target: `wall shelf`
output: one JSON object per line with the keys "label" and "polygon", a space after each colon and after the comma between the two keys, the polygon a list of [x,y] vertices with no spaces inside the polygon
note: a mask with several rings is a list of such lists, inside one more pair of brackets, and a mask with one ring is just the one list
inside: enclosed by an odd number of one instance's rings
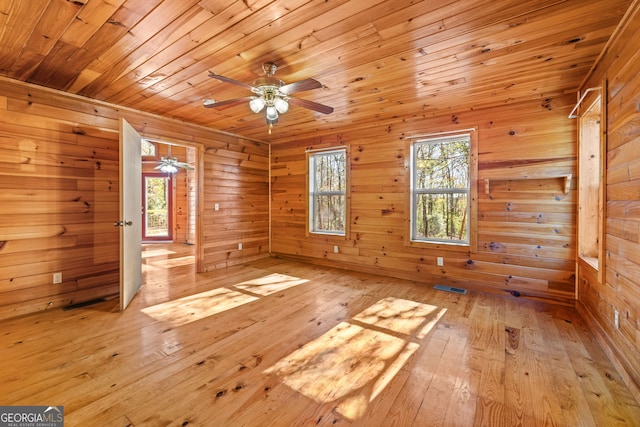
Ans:
{"label": "wall shelf", "polygon": [[485,178],[485,193],[490,195],[490,181],[492,180],[507,181],[526,180],[530,180],[537,179],[535,180],[546,179],[563,179],[563,184],[564,194],[568,194],[571,184],[572,174],[563,174],[565,175],[543,176],[537,176],[515,177],[504,178],[502,177],[495,177]]}

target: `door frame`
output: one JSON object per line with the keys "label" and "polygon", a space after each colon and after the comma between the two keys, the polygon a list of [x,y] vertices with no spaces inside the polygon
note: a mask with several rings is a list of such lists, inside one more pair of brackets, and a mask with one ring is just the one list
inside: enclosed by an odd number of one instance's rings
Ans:
{"label": "door frame", "polygon": [[143,139],[149,140],[161,144],[185,147],[192,150],[195,157],[194,163],[195,183],[195,188],[194,192],[195,198],[195,205],[193,214],[195,215],[195,267],[197,273],[204,271],[203,261],[204,259],[204,254],[202,230],[203,225],[202,220],[204,213],[204,161],[205,147],[203,143],[198,143],[191,141],[182,140],[173,137],[169,138],[156,134],[150,134],[142,133]]}

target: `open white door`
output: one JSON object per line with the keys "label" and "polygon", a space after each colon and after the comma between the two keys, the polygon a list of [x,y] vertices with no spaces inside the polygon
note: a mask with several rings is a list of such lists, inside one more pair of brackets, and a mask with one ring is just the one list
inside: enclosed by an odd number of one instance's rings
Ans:
{"label": "open white door", "polygon": [[124,311],[140,288],[142,283],[142,231],[141,214],[142,206],[141,171],[142,167],[141,156],[141,136],[121,117],[120,122],[120,169],[120,220],[113,225],[120,226],[120,309]]}

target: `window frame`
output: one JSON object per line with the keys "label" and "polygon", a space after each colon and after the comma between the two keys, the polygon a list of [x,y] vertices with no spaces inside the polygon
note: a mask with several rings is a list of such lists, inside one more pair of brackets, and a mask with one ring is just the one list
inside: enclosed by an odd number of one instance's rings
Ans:
{"label": "window frame", "polygon": [[[350,166],[349,159],[350,159],[348,147],[344,146],[307,150],[307,177],[306,181],[307,191],[307,216],[306,214],[307,225],[306,229],[307,235],[328,236],[335,236],[341,238],[346,238],[349,233],[350,192],[350,188],[349,184],[350,180],[349,174]],[[315,182],[315,177],[314,168],[316,156],[321,155],[335,154],[336,153],[344,153],[345,162],[344,191],[335,191],[321,192],[320,195],[344,195],[345,200],[344,215],[343,219],[344,225],[344,230],[323,230],[315,229],[315,197],[318,193],[315,192],[313,186]]]}
{"label": "window frame", "polygon": [[[154,147],[154,154],[151,155],[141,152],[141,157],[144,160],[154,160],[159,158],[159,149],[158,144],[157,142],[146,139],[142,139],[142,144],[148,144],[150,146]],[[142,152],[142,145],[141,146],[141,150]]]}
{"label": "window frame", "polygon": [[[477,253],[477,225],[478,175],[478,163],[477,156],[478,148],[476,127],[464,130],[443,132],[408,138],[406,148],[408,155],[407,168],[409,188],[409,194],[407,198],[408,225],[405,243],[409,246],[428,248],[440,248],[453,251]],[[437,141],[457,139],[462,137],[468,139],[469,149],[468,154],[469,158],[468,185],[465,191],[467,195],[467,216],[466,220],[468,231],[466,240],[430,239],[415,238],[416,199],[415,178],[415,145],[427,141]],[[418,190],[418,194],[446,194],[436,189],[434,190]]]}
{"label": "window frame", "polygon": [[[583,265],[587,265],[597,271],[598,280],[602,283],[604,279],[606,257],[605,253],[606,183],[606,118],[604,100],[604,94],[599,93],[585,99],[584,102],[587,106],[578,118],[578,191],[577,214],[577,258]],[[584,164],[590,160],[593,153],[597,154],[596,172]],[[597,118],[599,122],[597,132],[586,122]],[[599,177],[597,187],[593,189],[593,174]],[[597,133],[598,140],[584,141],[588,138],[592,138]],[[584,254],[585,246],[592,248],[588,254]],[[586,220],[585,217],[594,215],[594,219]]]}

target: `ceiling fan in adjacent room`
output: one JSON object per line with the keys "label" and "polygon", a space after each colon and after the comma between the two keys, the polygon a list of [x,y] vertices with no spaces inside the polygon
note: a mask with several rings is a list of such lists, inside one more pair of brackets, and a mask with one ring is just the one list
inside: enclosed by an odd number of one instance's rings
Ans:
{"label": "ceiling fan in adjacent room", "polygon": [[171,145],[168,145],[167,157],[162,157],[158,165],[153,169],[159,170],[165,173],[169,173],[173,174],[178,172],[180,169],[191,170],[195,169],[187,163],[178,161],[177,157],[171,157]]}
{"label": "ceiling fan in adjacent room", "polygon": [[321,88],[322,84],[315,79],[309,78],[293,83],[287,84],[274,76],[278,66],[272,62],[265,62],[262,67],[266,76],[256,79],[252,85],[210,72],[209,77],[225,82],[241,86],[251,91],[254,95],[217,102],[212,99],[204,99],[205,108],[212,108],[235,105],[248,102],[250,109],[255,113],[260,113],[264,108],[266,122],[269,126],[269,134],[273,125],[278,122],[279,115],[287,112],[290,104],[305,108],[325,114],[333,113],[333,108],[325,105],[291,96],[294,93]]}

